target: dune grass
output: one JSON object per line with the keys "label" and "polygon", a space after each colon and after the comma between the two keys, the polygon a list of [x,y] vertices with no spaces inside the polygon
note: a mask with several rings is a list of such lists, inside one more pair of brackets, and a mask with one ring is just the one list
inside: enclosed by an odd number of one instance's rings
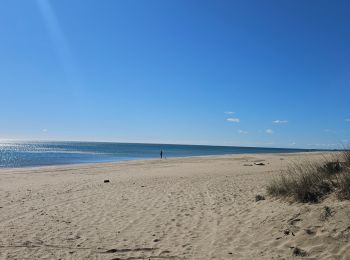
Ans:
{"label": "dune grass", "polygon": [[331,193],[335,192],[339,199],[350,199],[350,150],[347,149],[328,158],[324,158],[321,162],[311,162],[295,163],[289,166],[287,170],[268,184],[267,189],[267,194],[278,197],[288,197],[293,199],[298,202],[309,203],[317,203],[325,196]]}

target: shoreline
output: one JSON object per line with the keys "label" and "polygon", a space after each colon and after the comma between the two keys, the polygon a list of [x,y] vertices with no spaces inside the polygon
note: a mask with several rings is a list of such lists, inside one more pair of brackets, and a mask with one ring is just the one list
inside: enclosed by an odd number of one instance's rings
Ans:
{"label": "shoreline", "polygon": [[340,152],[338,151],[307,151],[303,152],[296,152],[274,153],[250,153],[230,154],[208,155],[185,156],[181,157],[166,157],[162,159],[158,158],[140,158],[120,160],[107,161],[95,162],[85,162],[61,164],[45,165],[32,166],[10,167],[0,167],[0,171],[12,170],[41,169],[46,169],[44,168],[50,169],[58,167],[72,167],[76,166],[78,167],[89,166],[93,166],[115,164],[127,164],[135,162],[161,161],[172,160],[176,160],[196,158],[213,158],[211,159],[220,158],[232,158],[241,156],[245,156],[272,155],[280,156],[287,155],[294,155],[298,154],[302,155],[313,154],[330,154]]}
{"label": "shoreline", "polygon": [[164,155],[167,157],[181,157],[234,154],[277,153],[312,152],[318,150],[309,149],[287,148],[248,147],[230,146],[187,145],[165,144],[148,144],[126,143],[77,142],[15,142],[13,143],[0,143],[1,153],[0,164],[0,168],[15,168],[34,167],[64,165],[92,163],[99,163],[119,161],[154,159],[159,158],[160,151],[165,151]]}

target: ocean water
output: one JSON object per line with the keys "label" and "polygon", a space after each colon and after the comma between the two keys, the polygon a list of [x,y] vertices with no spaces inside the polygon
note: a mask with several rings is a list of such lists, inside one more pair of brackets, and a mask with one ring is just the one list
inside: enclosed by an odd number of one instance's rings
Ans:
{"label": "ocean water", "polygon": [[123,143],[96,142],[2,142],[0,145],[0,168],[6,168],[53,165],[84,163],[106,162],[117,161],[142,159],[155,158],[159,158],[161,148],[164,152],[166,158],[175,157],[202,156],[211,155],[238,154],[261,153],[285,153],[294,152],[309,151],[311,150],[295,149],[267,148],[247,147],[214,146],[194,145],[151,144]]}

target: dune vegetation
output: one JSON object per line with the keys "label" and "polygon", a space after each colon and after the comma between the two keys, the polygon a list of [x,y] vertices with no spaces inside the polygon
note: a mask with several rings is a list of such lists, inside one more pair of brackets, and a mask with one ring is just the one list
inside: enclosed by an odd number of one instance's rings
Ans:
{"label": "dune vegetation", "polygon": [[350,149],[344,149],[343,151],[331,155],[318,162],[312,162],[308,161],[304,162],[293,163],[277,177],[270,182],[267,187],[267,194],[277,197],[291,198],[295,201],[305,203],[316,203],[323,199],[326,196],[334,192],[339,199],[350,199]]}

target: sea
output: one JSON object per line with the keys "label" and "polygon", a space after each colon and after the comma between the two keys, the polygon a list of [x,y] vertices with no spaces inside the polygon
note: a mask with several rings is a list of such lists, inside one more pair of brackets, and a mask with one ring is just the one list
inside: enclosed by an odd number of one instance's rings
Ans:
{"label": "sea", "polygon": [[224,146],[192,145],[164,144],[125,143],[99,142],[37,142],[16,142],[12,141],[10,142],[0,142],[0,168],[10,168],[57,165],[105,162],[147,159],[159,158],[161,149],[165,158],[180,157],[217,155],[264,153],[288,153],[313,151],[315,150],[274,148],[246,147]]}

